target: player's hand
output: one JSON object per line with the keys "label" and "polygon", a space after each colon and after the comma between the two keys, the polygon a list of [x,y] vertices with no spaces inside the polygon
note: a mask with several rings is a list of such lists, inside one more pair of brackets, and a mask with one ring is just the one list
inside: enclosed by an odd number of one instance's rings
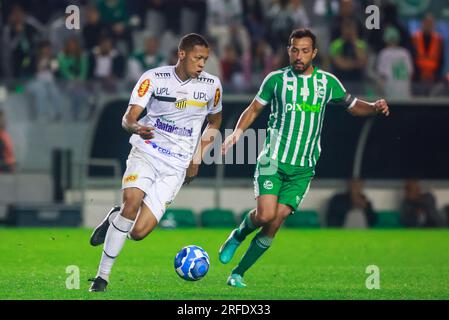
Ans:
{"label": "player's hand", "polygon": [[154,138],[154,134],[153,132],[154,128],[152,127],[147,127],[141,126],[136,132],[142,139],[147,140]]}
{"label": "player's hand", "polygon": [[389,108],[387,102],[383,99],[379,99],[381,100],[377,100],[374,104],[374,108],[377,112],[382,114],[386,116],[389,116],[390,112],[389,113]]}
{"label": "player's hand", "polygon": [[232,147],[233,145],[237,143],[240,137],[240,135],[236,130],[235,132],[228,136],[225,140],[222,145],[221,152],[224,156],[227,153],[228,149]]}
{"label": "player's hand", "polygon": [[186,175],[184,180],[183,185],[189,184],[198,174],[199,166],[199,164],[194,164],[196,163],[191,162],[189,166],[186,171]]}

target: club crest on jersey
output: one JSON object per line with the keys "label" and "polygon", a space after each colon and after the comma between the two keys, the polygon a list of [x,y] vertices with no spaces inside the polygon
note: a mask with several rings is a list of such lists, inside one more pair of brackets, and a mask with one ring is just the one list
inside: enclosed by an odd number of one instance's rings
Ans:
{"label": "club crest on jersey", "polygon": [[139,97],[143,97],[147,92],[149,88],[150,84],[150,80],[149,79],[145,79],[140,85],[138,91],[138,95]]}
{"label": "club crest on jersey", "polygon": [[175,102],[175,106],[176,108],[181,110],[186,108],[187,104],[187,100],[185,97],[184,99],[178,100]]}
{"label": "club crest on jersey", "polygon": [[219,88],[217,88],[215,93],[214,102],[214,109],[218,104],[220,100],[221,94],[221,93]]}
{"label": "club crest on jersey", "polygon": [[263,185],[264,189],[269,190],[271,190],[273,187],[273,182],[269,180],[266,180]]}

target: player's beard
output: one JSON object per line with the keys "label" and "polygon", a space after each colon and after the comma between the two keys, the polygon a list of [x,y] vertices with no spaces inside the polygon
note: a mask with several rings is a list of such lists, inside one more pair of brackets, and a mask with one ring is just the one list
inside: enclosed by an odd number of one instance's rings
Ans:
{"label": "player's beard", "polygon": [[304,65],[300,68],[297,67],[296,61],[295,60],[292,64],[291,62],[291,67],[297,72],[301,74],[305,72],[310,67],[311,63],[310,61],[308,64],[302,64]]}

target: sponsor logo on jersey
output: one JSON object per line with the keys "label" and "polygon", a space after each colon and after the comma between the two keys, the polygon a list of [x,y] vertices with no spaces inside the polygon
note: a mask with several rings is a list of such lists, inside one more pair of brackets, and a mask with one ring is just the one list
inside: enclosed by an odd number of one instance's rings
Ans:
{"label": "sponsor logo on jersey", "polygon": [[199,82],[207,83],[208,84],[212,84],[214,83],[214,79],[205,77],[203,76],[197,78]]}
{"label": "sponsor logo on jersey", "polygon": [[155,75],[157,78],[168,78],[172,75],[168,72],[166,72],[160,73],[162,72],[156,72]]}
{"label": "sponsor logo on jersey", "polygon": [[217,88],[215,93],[214,100],[214,109],[217,106],[219,102],[221,97],[221,93],[219,88]]}
{"label": "sponsor logo on jersey", "polygon": [[181,110],[186,108],[187,104],[187,99],[183,98],[185,99],[178,100],[175,102],[175,106],[176,108]]}
{"label": "sponsor logo on jersey", "polygon": [[166,132],[172,133],[180,136],[191,137],[193,133],[193,128],[179,127],[175,125],[174,121],[173,120],[171,124],[169,123],[161,121],[158,117],[154,125],[156,129],[157,128]]}
{"label": "sponsor logo on jersey", "polygon": [[138,176],[137,174],[131,174],[123,178],[125,185],[126,183],[135,182],[137,180]]}
{"label": "sponsor logo on jersey", "polygon": [[140,85],[137,92],[139,97],[143,97],[147,92],[149,88],[150,84],[150,80],[149,79],[145,79]]}
{"label": "sponsor logo on jersey", "polygon": [[273,182],[269,180],[266,180],[263,185],[264,189],[269,190],[271,190],[273,187]]}
{"label": "sponsor logo on jersey", "polygon": [[180,159],[187,160],[189,157],[187,155],[180,153],[175,152],[170,150],[170,149],[165,148],[158,145],[152,141],[150,140],[145,140],[144,142],[147,144],[151,145],[152,147],[160,153],[166,156],[174,157]]}
{"label": "sponsor logo on jersey", "polygon": [[169,95],[168,90],[168,88],[157,88],[156,90],[156,94],[159,95]]}
{"label": "sponsor logo on jersey", "polygon": [[207,94],[203,92],[197,92],[195,91],[193,95],[194,99],[201,100],[203,100],[207,101]]}
{"label": "sponsor logo on jersey", "polygon": [[294,103],[296,104],[288,103],[285,106],[286,113],[287,112],[293,112],[299,111],[310,112],[319,113],[321,109],[321,104],[311,105],[304,102],[302,104],[300,103]]}

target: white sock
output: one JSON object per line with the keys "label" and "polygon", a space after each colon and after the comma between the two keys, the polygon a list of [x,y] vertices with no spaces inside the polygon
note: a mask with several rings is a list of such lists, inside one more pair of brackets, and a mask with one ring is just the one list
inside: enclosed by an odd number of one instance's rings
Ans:
{"label": "white sock", "polygon": [[126,240],[127,234],[131,229],[134,223],[134,221],[123,217],[122,215],[117,215],[113,221],[108,229],[106,236],[101,260],[97,275],[104,279],[104,280],[109,281],[109,276],[116,257],[118,256]]}
{"label": "white sock", "polygon": [[121,209],[117,211],[115,211],[112,213],[111,214],[108,218],[109,223],[111,224],[112,220],[113,222],[117,216],[117,215],[121,213],[123,209],[123,207],[121,207]]}

